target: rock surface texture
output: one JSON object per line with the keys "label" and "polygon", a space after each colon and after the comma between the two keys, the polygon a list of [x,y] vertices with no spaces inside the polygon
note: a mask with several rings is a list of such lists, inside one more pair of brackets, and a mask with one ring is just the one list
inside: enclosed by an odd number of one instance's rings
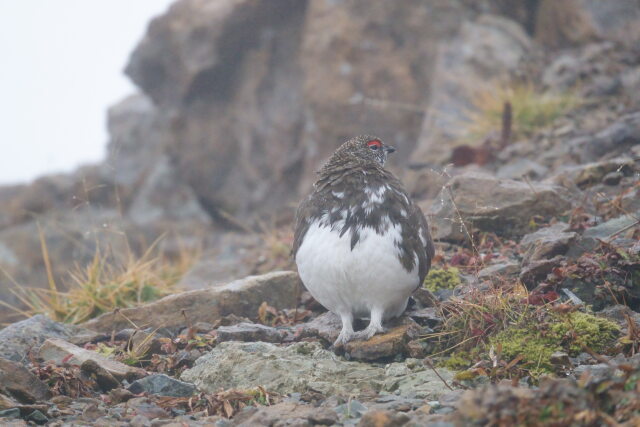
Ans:
{"label": "rock surface texture", "polygon": [[468,238],[467,232],[472,229],[494,232],[499,235],[507,237],[518,237],[528,233],[531,217],[538,216],[548,218],[562,214],[571,207],[571,203],[563,193],[562,189],[546,184],[528,184],[524,182],[508,180],[499,180],[487,175],[472,173],[453,178],[448,186],[444,188],[429,212],[434,230],[433,238],[449,241],[461,241]]}
{"label": "rock surface texture", "polygon": [[[369,394],[388,393],[397,390],[400,396],[436,399],[443,391],[443,383],[434,372],[420,366],[414,366],[412,370],[406,363],[392,363],[385,368],[360,362],[350,362],[342,360],[316,343],[299,343],[286,347],[279,347],[272,344],[260,342],[248,343],[228,342],[218,346],[208,354],[199,359],[194,367],[182,374],[181,379],[193,383],[201,390],[210,392],[222,388],[245,388],[257,383],[264,385],[267,389],[286,394],[295,392],[302,393],[313,390],[329,395],[350,396],[361,396]],[[450,380],[452,375],[445,370],[439,370],[440,375]]]}

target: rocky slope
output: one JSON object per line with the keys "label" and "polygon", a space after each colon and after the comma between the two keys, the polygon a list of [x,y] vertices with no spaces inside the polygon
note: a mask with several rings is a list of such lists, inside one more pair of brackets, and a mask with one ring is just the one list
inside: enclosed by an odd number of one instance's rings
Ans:
{"label": "rocky slope", "polygon": [[[110,152],[104,162],[67,175],[44,177],[28,185],[0,189],[0,265],[5,273],[0,279],[0,300],[17,305],[11,282],[46,287],[48,270],[41,254],[44,239],[54,278],[61,284],[73,264],[88,265],[97,247],[115,256],[145,248],[164,232],[161,248],[171,258],[185,246],[202,246],[205,254],[180,282],[187,290],[143,306],[106,313],[79,326],[62,325],[40,315],[0,330],[0,417],[15,425],[30,423],[57,425],[345,425],[510,425],[514,424],[597,425],[639,421],[640,283],[640,7],[636,1],[538,0],[514,3],[500,0],[446,2],[407,0],[397,2],[343,1],[181,0],[152,22],[125,70],[141,90],[109,110]],[[302,289],[295,272],[268,272],[289,267],[288,246],[293,207],[309,187],[319,163],[346,138],[363,132],[377,134],[400,148],[392,166],[428,214],[438,249],[434,273],[416,295],[408,313],[391,325],[388,333],[366,342],[350,343],[339,355],[328,349],[337,332],[337,319],[321,310]]]}

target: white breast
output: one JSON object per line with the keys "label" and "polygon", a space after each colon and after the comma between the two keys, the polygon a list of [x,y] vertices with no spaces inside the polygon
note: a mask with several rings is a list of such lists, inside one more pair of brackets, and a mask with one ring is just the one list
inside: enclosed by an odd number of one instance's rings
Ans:
{"label": "white breast", "polygon": [[323,221],[316,221],[310,226],[296,255],[296,262],[301,279],[313,297],[329,310],[335,313],[350,311],[357,317],[368,316],[371,309],[376,306],[385,310],[385,318],[397,316],[404,311],[408,298],[418,285],[419,280],[417,254],[415,258],[415,268],[410,272],[406,271],[400,262],[398,244],[401,238],[399,225],[389,224],[388,230],[382,234],[378,234],[371,228],[363,228],[359,230],[360,238],[353,250],[351,250],[351,233],[347,232],[341,238],[339,228],[333,230]]}

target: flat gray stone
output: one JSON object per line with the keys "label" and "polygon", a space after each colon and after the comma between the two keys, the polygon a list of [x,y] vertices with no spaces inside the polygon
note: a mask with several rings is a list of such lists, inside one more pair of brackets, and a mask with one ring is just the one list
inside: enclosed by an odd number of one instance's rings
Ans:
{"label": "flat gray stone", "polygon": [[277,343],[282,342],[286,335],[287,331],[260,324],[242,322],[235,325],[219,327],[216,331],[217,342],[236,341],[259,341]]}
{"label": "flat gray stone", "polygon": [[[384,367],[366,363],[347,361],[326,350],[318,342],[303,342],[284,347],[262,342],[249,343],[237,342],[226,342],[219,345],[207,354],[197,360],[195,366],[181,374],[181,380],[194,383],[199,390],[209,392],[233,388],[248,388],[260,385],[275,392],[285,394],[315,390],[327,395],[350,396],[377,394],[393,394],[414,398],[425,398],[434,399],[447,390],[435,373],[418,363],[392,363]],[[441,376],[451,383],[453,374],[445,369],[437,369]]]}
{"label": "flat gray stone", "polygon": [[508,261],[506,262],[495,264],[487,267],[483,269],[478,272],[478,279],[490,279],[496,277],[513,276],[518,274],[520,270],[520,265],[515,262]]}
{"label": "flat gray stone", "polygon": [[212,287],[173,294],[148,304],[133,308],[121,309],[119,313],[107,313],[87,322],[83,326],[97,331],[109,333],[113,330],[118,330],[129,327],[131,321],[142,327],[180,329],[186,325],[185,314],[192,323],[201,322],[213,323],[231,314],[257,320],[259,306],[265,302],[277,309],[292,308],[297,304],[297,290],[301,283],[297,273],[290,271],[277,271],[257,276],[251,276],[231,282],[223,286]]}
{"label": "flat gray stone", "polygon": [[30,318],[10,325],[0,331],[0,357],[15,361],[28,362],[27,356],[28,352],[32,350],[36,352],[42,343],[49,338],[54,338],[67,339],[73,335],[76,330],[74,327],[56,322],[43,315],[37,315]]}
{"label": "flat gray stone", "polygon": [[80,365],[89,360],[93,361],[102,368],[118,379],[125,379],[132,380],[146,375],[146,372],[142,369],[129,366],[115,360],[110,359],[98,353],[79,347],[60,339],[47,339],[40,348],[39,357],[45,361],[51,361],[60,365],[66,363],[74,365]]}
{"label": "flat gray stone", "polygon": [[[628,227],[632,227],[640,215],[640,210],[631,215],[625,215],[605,222],[596,226],[586,229],[582,235],[569,249],[567,254],[569,257],[576,258],[586,252],[594,250],[599,244],[599,240],[608,241],[615,237],[614,234]],[[640,223],[635,226],[640,228]]]}
{"label": "flat gray stone", "polygon": [[528,184],[524,182],[496,178],[485,174],[475,173],[468,173],[453,178],[436,199],[439,203],[434,203],[429,210],[434,240],[458,242],[468,239],[467,231],[477,230],[491,232],[510,238],[520,238],[530,231],[530,224],[533,217],[553,218],[570,209],[571,205],[565,190],[549,184],[537,183]]}
{"label": "flat gray stone", "polygon": [[134,381],[127,389],[134,394],[138,394],[144,392],[156,395],[176,397],[187,397],[191,396],[196,392],[196,388],[193,384],[177,380],[164,374],[156,374]]}

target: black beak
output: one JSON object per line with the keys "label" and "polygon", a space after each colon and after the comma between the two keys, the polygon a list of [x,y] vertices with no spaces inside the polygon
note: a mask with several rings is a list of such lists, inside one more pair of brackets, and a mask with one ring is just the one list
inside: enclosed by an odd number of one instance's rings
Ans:
{"label": "black beak", "polygon": [[396,151],[396,148],[392,146],[384,146],[384,149],[387,154],[388,154],[392,153]]}

